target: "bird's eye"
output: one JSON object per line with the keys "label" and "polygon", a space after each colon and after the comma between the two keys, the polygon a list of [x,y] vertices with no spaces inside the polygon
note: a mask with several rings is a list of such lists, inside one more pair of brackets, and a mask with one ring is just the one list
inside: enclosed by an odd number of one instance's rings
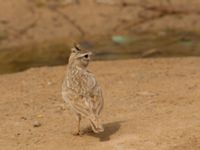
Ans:
{"label": "bird's eye", "polygon": [[88,55],[84,55],[85,58],[88,58]]}

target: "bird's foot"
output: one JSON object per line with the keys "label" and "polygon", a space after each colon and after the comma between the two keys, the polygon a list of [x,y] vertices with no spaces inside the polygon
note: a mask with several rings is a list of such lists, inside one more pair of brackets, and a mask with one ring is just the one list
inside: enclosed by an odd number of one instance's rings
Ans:
{"label": "bird's foot", "polygon": [[93,134],[94,132],[91,127],[88,127],[83,130],[84,134]]}
{"label": "bird's foot", "polygon": [[79,136],[83,135],[83,132],[79,131],[72,132],[72,135],[75,136]]}
{"label": "bird's foot", "polygon": [[86,132],[89,133],[94,133],[94,130],[93,132],[92,128],[89,127],[89,129],[88,127]]}

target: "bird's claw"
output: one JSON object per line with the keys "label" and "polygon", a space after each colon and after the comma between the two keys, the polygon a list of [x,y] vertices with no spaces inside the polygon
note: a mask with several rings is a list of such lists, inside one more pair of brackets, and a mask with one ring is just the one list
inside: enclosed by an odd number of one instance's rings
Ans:
{"label": "bird's claw", "polygon": [[72,135],[76,136],[80,136],[84,134],[80,131],[76,132],[78,131],[74,132],[73,131]]}

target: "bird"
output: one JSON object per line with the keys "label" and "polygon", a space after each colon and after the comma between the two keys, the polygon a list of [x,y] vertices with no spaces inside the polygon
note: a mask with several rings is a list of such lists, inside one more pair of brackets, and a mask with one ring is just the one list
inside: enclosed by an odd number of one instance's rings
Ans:
{"label": "bird", "polygon": [[81,119],[84,118],[88,119],[93,132],[96,133],[100,133],[104,131],[104,130],[103,126],[101,122],[100,115],[102,111],[104,105],[104,101],[101,87],[100,86],[96,79],[95,75],[87,69],[89,64],[91,60],[92,52],[84,49],[79,46],[81,45],[75,44],[74,45],[71,49],[71,54],[70,54],[68,62],[66,75],[63,82],[62,87],[62,96],[69,110],[75,115],[76,121],[76,131],[72,134],[76,135],[80,135],[82,134],[80,128]]}

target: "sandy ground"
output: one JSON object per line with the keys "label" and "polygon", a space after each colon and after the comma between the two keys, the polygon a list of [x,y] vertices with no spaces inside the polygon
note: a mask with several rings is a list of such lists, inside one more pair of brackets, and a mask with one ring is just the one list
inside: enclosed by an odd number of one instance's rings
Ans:
{"label": "sandy ground", "polygon": [[[87,133],[80,137],[72,136],[71,132],[74,126],[74,119],[65,108],[64,103],[61,97],[61,85],[65,70],[65,66],[57,67],[47,67],[31,69],[24,72],[13,74],[0,76],[0,150],[53,150],[57,149],[62,150],[84,149],[91,150],[97,149],[122,150],[200,150],[200,58],[172,58],[170,59],[142,59],[118,61],[94,62],[90,65],[90,70],[96,73],[98,79],[104,90],[105,106],[102,118],[105,128],[105,132],[101,134],[97,135]],[[84,121],[82,125],[82,130],[87,130],[88,126],[88,122]],[[41,123],[40,127],[34,127],[35,122]]]}
{"label": "sandy ground", "polygon": [[[70,43],[80,38],[84,39],[91,36],[99,36],[103,41],[104,36],[129,34],[133,34],[136,32],[141,32],[152,31],[156,32],[160,31],[176,30],[196,32],[200,33],[200,14],[199,16],[200,0],[144,0],[146,1],[136,0],[80,0],[78,4],[75,2],[79,0],[18,0],[17,1],[11,0],[0,0],[0,50],[3,49],[9,48],[16,45],[22,45],[30,43],[38,43],[42,41],[48,41],[51,43],[52,40],[57,41],[64,40]],[[68,40],[73,38],[73,41]]]}

